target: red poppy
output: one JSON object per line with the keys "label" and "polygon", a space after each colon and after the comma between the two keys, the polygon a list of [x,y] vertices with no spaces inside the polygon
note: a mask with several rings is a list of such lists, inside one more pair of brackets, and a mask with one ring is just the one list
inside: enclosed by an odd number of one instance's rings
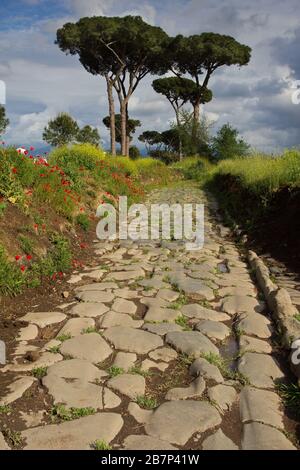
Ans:
{"label": "red poppy", "polygon": [[31,261],[32,260],[32,256],[31,255],[27,255],[26,257],[27,261]]}
{"label": "red poppy", "polygon": [[34,151],[35,149],[32,145],[30,148],[30,151]]}
{"label": "red poppy", "polygon": [[15,258],[16,261],[18,261],[22,258],[21,257],[20,255],[16,255]]}
{"label": "red poppy", "polygon": [[15,175],[17,172],[17,168],[14,167],[12,170],[12,171]]}
{"label": "red poppy", "polygon": [[24,272],[25,272],[26,268],[25,264],[24,266],[23,264],[20,268],[21,271]]}

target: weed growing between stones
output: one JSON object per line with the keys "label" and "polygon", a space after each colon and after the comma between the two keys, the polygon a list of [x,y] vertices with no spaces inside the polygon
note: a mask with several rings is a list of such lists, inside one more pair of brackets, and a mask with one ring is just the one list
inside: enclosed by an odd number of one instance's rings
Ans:
{"label": "weed growing between stones", "polygon": [[47,375],[47,367],[37,367],[32,370],[32,375],[36,378],[41,379]]}
{"label": "weed growing between stones", "polygon": [[91,448],[94,450],[99,451],[103,451],[112,450],[112,448],[106,441],[102,440],[97,440],[91,444]]}
{"label": "weed growing between stones", "polygon": [[12,410],[10,406],[8,405],[0,405],[0,415],[2,414],[7,415],[12,412]]}
{"label": "weed growing between stones", "polygon": [[125,373],[124,369],[116,366],[111,366],[107,371],[110,377],[111,378],[116,377]]}
{"label": "weed growing between stones", "polygon": [[91,415],[96,413],[95,409],[90,407],[84,408],[74,408],[76,407],[67,408],[63,405],[62,404],[58,404],[53,407],[50,412],[52,420],[70,421],[73,420],[83,417]]}
{"label": "weed growing between stones", "polygon": [[136,402],[141,408],[151,410],[157,408],[158,404],[155,398],[150,397],[146,396],[139,396],[136,398]]}

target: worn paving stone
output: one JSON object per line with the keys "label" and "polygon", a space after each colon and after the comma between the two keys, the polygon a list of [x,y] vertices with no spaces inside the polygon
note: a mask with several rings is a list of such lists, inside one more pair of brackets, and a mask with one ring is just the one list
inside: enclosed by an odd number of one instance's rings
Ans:
{"label": "worn paving stone", "polygon": [[168,287],[168,284],[160,279],[154,278],[150,279],[145,279],[141,281],[138,282],[139,285],[143,287],[152,288],[158,290],[164,289]]}
{"label": "worn paving stone", "polygon": [[91,318],[87,318],[84,317],[80,318],[73,318],[67,321],[67,322],[59,332],[57,335],[57,337],[70,334],[73,338],[74,337],[81,335],[86,329],[95,327],[95,321]]}
{"label": "worn paving stone", "polygon": [[239,340],[239,346],[241,351],[244,352],[252,352],[269,354],[272,352],[272,348],[270,344],[266,341],[244,335],[242,335]]}
{"label": "worn paving stone", "polygon": [[190,398],[194,398],[202,396],[206,386],[204,379],[201,377],[196,378],[189,387],[179,388],[174,388],[168,391],[165,397],[165,400],[171,401],[178,400],[184,400]]}
{"label": "worn paving stone", "polygon": [[271,322],[263,315],[255,312],[251,312],[253,313],[239,315],[241,316],[237,324],[238,328],[242,331],[247,335],[252,335],[263,339],[267,339],[271,337],[273,330],[271,326]]}
{"label": "worn paving stone", "polygon": [[250,421],[254,421],[273,426],[280,429],[284,429],[283,420],[283,415],[280,410],[281,400],[277,394],[269,391],[261,390],[247,386],[242,391],[240,397],[240,409],[241,419],[243,423]]}
{"label": "worn paving stone", "polygon": [[13,402],[22,397],[25,391],[29,389],[36,380],[34,377],[23,377],[16,380],[9,385],[8,388],[9,391],[4,397],[0,398],[0,406],[4,405],[8,405]]}
{"label": "worn paving stone", "polygon": [[231,296],[225,298],[222,302],[222,310],[230,315],[234,315],[240,313],[251,313],[260,312],[264,309],[257,300],[252,297],[246,296]]}
{"label": "worn paving stone", "polygon": [[205,285],[204,281],[190,278],[184,275],[176,276],[170,276],[171,283],[176,285],[182,291],[187,295],[191,295],[196,294],[200,299],[202,298],[209,301],[214,300],[215,296],[212,289]]}
{"label": "worn paving stone", "polygon": [[243,428],[242,447],[243,450],[297,450],[294,446],[287,438],[283,433],[276,429],[272,427],[259,423],[254,422],[252,423],[244,424]]}
{"label": "worn paving stone", "polygon": [[44,328],[49,325],[54,325],[52,324],[60,323],[66,319],[66,315],[60,312],[29,312],[24,316],[20,318],[20,321],[24,321],[30,323],[32,323],[40,327],[40,328]]}
{"label": "worn paving stone", "polygon": [[219,370],[217,366],[211,364],[206,360],[202,358],[199,358],[194,361],[191,365],[189,371],[190,375],[196,377],[200,376],[203,377],[208,380],[212,380],[216,382],[217,383],[223,383],[224,379]]}
{"label": "worn paving stone", "polygon": [[254,353],[250,353],[246,352],[241,358],[238,367],[239,371],[247,377],[252,385],[259,388],[274,388],[274,382],[278,379],[282,379],[284,375],[280,369],[276,362],[271,356],[263,354]]}
{"label": "worn paving stone", "polygon": [[165,348],[157,349],[149,353],[149,357],[155,361],[172,362],[170,361],[176,360],[178,356],[177,352],[170,348],[169,348],[163,347]]}
{"label": "worn paving stone", "polygon": [[204,320],[218,321],[219,322],[226,321],[230,320],[230,316],[227,314],[223,312],[219,312],[211,309],[206,308],[198,304],[190,304],[182,307],[181,310],[182,314],[190,318],[194,318]]}
{"label": "worn paving stone", "polygon": [[221,429],[219,429],[219,430],[207,438],[206,438],[202,444],[202,449],[208,451],[218,451],[225,450],[223,451],[235,450],[239,450],[239,447],[230,439],[223,433]]}
{"label": "worn paving stone", "polygon": [[98,440],[102,440],[108,444],[115,438],[122,428],[123,424],[123,419],[119,414],[113,413],[97,413],[97,414],[61,424],[53,424],[40,427],[38,433],[36,428],[26,430],[21,433],[22,438],[26,441],[25,450],[90,450],[92,443]]}
{"label": "worn paving stone", "polygon": [[0,448],[1,452],[3,450],[10,450],[10,448],[6,442],[4,437],[1,431],[0,433]]}
{"label": "worn paving stone", "polygon": [[112,354],[112,350],[105,340],[97,333],[92,333],[86,334],[68,340],[64,342],[60,349],[61,354],[65,356],[69,356],[73,358],[81,359],[89,361],[95,364],[100,363],[106,359]]}
{"label": "worn paving stone", "polygon": [[82,280],[82,275],[78,274],[73,274],[67,282],[67,283],[72,285],[75,284],[76,284]]}
{"label": "worn paving stone", "polygon": [[201,356],[204,353],[211,353],[218,354],[219,352],[218,348],[205,336],[202,333],[193,331],[187,331],[185,332],[171,332],[166,335],[166,340],[167,344],[171,345],[176,351],[196,358]]}
{"label": "worn paving stone", "polygon": [[211,400],[217,404],[220,409],[224,412],[229,411],[235,401],[237,397],[237,393],[235,389],[233,387],[225,385],[216,385],[208,390],[208,395]]}
{"label": "worn paving stone", "polygon": [[136,399],[139,396],[145,396],[145,389],[146,385],[144,377],[140,375],[127,374],[123,374],[116,377],[114,377],[107,382],[107,386],[112,389],[132,399]]}
{"label": "worn paving stone", "polygon": [[102,328],[108,328],[117,326],[121,326],[135,328],[139,328],[145,323],[141,320],[134,320],[130,315],[126,314],[119,313],[112,311],[110,311],[101,317],[100,322]]}
{"label": "worn paving stone", "polygon": [[58,362],[63,360],[63,356],[61,354],[57,354],[49,352],[43,352],[37,360],[33,362],[22,363],[18,364],[7,364],[4,368],[0,369],[1,372],[13,371],[14,372],[28,372],[34,370],[32,369],[48,367]]}
{"label": "worn paving stone", "polygon": [[210,339],[223,341],[225,339],[231,335],[231,331],[227,326],[222,323],[209,320],[202,320],[196,325],[195,330],[199,331],[209,337]]}
{"label": "worn paving stone", "polygon": [[134,315],[136,313],[137,309],[137,307],[134,302],[130,301],[126,299],[117,298],[114,302],[112,306],[112,310],[119,313],[128,314]]}
{"label": "worn paving stone", "polygon": [[76,379],[86,382],[92,382],[102,381],[103,377],[107,377],[107,373],[99,369],[91,363],[86,360],[78,359],[71,359],[62,361],[49,367],[47,371],[47,377],[57,376],[62,378],[71,380]]}
{"label": "worn paving stone", "polygon": [[91,407],[96,410],[103,409],[102,392],[102,388],[97,385],[77,379],[73,379],[69,381],[55,375],[48,376],[43,378],[43,384],[53,398],[55,404],[63,404],[68,408],[74,407],[75,408],[82,408]]}
{"label": "worn paving stone", "polygon": [[106,281],[110,280],[115,281],[125,281],[134,280],[145,276],[145,272],[141,269],[136,269],[138,270],[130,271],[118,271],[109,273],[107,277],[106,276]]}
{"label": "worn paving stone", "polygon": [[146,354],[152,350],[156,349],[163,346],[163,340],[158,336],[148,332],[127,327],[112,327],[105,331],[104,337],[113,344],[116,349],[139,354]]}
{"label": "worn paving stone", "polygon": [[139,298],[139,294],[138,291],[134,290],[129,290],[131,289],[124,287],[126,288],[120,289],[118,289],[114,290],[114,292],[115,296],[120,298],[127,299],[134,299]]}
{"label": "worn paving stone", "polygon": [[39,347],[28,344],[26,341],[21,341],[19,342],[18,342],[13,354],[15,356],[25,356],[27,353],[35,351],[38,351]]}
{"label": "worn paving stone", "polygon": [[221,422],[221,417],[215,408],[206,402],[191,401],[174,401],[165,403],[155,410],[149,421],[145,426],[146,433],[149,435],[171,443],[183,446],[196,432],[204,432],[220,424]]}
{"label": "worn paving stone", "polygon": [[112,302],[115,296],[111,292],[103,291],[88,291],[86,292],[81,292],[76,295],[76,298],[83,302],[98,303],[108,303]]}
{"label": "worn paving stone", "polygon": [[254,285],[253,285],[248,284],[250,285],[248,285],[244,287],[224,287],[218,291],[218,295],[221,297],[234,296],[242,297],[243,296],[247,296],[256,297],[257,293],[257,290]]}
{"label": "worn paving stone", "polygon": [[174,331],[182,331],[182,327],[174,323],[161,323],[155,324],[149,323],[145,323],[142,328],[147,331],[164,337],[167,333]]}
{"label": "worn paving stone", "polygon": [[170,289],[163,289],[159,290],[156,297],[164,300],[170,302],[174,302],[177,300],[180,295],[179,293]]}
{"label": "worn paving stone", "polygon": [[38,335],[39,330],[35,324],[29,324],[29,325],[20,329],[19,332],[17,339],[19,341],[27,341],[34,340]]}
{"label": "worn paving stone", "polygon": [[123,448],[127,450],[175,450],[176,448],[169,443],[156,438],[144,435],[129,435],[125,440],[123,444]]}
{"label": "worn paving stone", "polygon": [[99,283],[95,283],[87,284],[77,287],[75,293],[94,291],[103,291],[113,289],[118,289],[118,285],[116,283],[112,282],[103,282]]}
{"label": "worn paving stone", "polygon": [[128,406],[128,413],[140,424],[144,424],[149,421],[151,416],[153,415],[153,411],[149,410],[145,410],[141,408],[140,408],[138,404],[134,402],[130,402]]}
{"label": "worn paving stone", "polygon": [[80,303],[74,306],[71,310],[71,315],[81,317],[85,317],[94,318],[99,317],[105,313],[109,311],[109,306],[108,308],[105,304],[99,303],[87,303],[83,302],[85,303]]}
{"label": "worn paving stone", "polygon": [[101,269],[96,269],[94,270],[85,272],[83,276],[81,277],[88,277],[97,280],[97,281],[102,279],[105,273],[105,271]]}
{"label": "worn paving stone", "polygon": [[130,353],[118,352],[115,359],[114,364],[115,367],[118,367],[122,369],[126,372],[133,367],[137,359],[137,355],[133,353]]}
{"label": "worn paving stone", "polygon": [[169,308],[158,308],[153,306],[148,309],[148,310],[144,318],[145,321],[152,322],[175,322],[179,315],[180,317],[180,312],[177,310]]}

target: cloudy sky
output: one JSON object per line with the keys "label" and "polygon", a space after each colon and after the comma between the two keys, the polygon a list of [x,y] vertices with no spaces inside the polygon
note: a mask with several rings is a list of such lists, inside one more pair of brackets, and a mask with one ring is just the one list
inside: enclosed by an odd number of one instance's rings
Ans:
{"label": "cloudy sky", "polygon": [[[253,51],[251,63],[243,68],[232,67],[217,71],[210,85],[214,93],[214,100],[204,108],[209,118],[215,121],[214,131],[228,121],[235,126],[251,145],[262,151],[275,151],[288,146],[300,145],[300,106],[292,103],[292,81],[300,80],[300,29],[298,0],[205,0],[1,0],[0,5],[0,80],[5,81],[7,88],[7,110],[11,124],[5,140],[11,144],[42,146],[42,131],[48,120],[61,111],[68,111],[82,124],[91,124],[98,127],[105,144],[108,145],[108,135],[102,124],[102,118],[108,113],[104,79],[87,74],[76,58],[64,55],[54,43],[57,28],[70,21],[77,21],[81,16],[138,14],[151,24],[163,27],[170,35],[183,34],[187,35],[210,31],[233,36],[239,41],[252,47]],[[130,116],[142,120],[144,129],[165,130],[173,116],[170,104],[151,89],[151,77],[141,84],[130,104]]]}

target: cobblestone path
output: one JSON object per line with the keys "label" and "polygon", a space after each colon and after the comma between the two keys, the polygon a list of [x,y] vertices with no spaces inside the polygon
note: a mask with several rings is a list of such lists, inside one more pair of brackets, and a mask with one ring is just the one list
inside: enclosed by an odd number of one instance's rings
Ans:
{"label": "cobblestone path", "polygon": [[[94,243],[98,267],[73,274],[69,280],[70,292],[67,304],[53,305],[52,312],[24,311],[24,325],[19,332],[13,361],[0,369],[6,380],[7,387],[0,391],[0,413],[7,420],[0,434],[0,449],[18,448],[31,449],[147,449],[162,450],[175,449],[224,450],[253,449],[296,449],[289,422],[275,384],[285,379],[285,370],[273,340],[274,330],[262,297],[251,278],[248,266],[233,242],[222,236],[212,212],[206,212],[205,247],[198,251],[186,251],[183,241]],[[154,190],[148,202],[205,202],[207,208],[213,209],[213,203],[206,200],[202,192],[192,187]]]}

